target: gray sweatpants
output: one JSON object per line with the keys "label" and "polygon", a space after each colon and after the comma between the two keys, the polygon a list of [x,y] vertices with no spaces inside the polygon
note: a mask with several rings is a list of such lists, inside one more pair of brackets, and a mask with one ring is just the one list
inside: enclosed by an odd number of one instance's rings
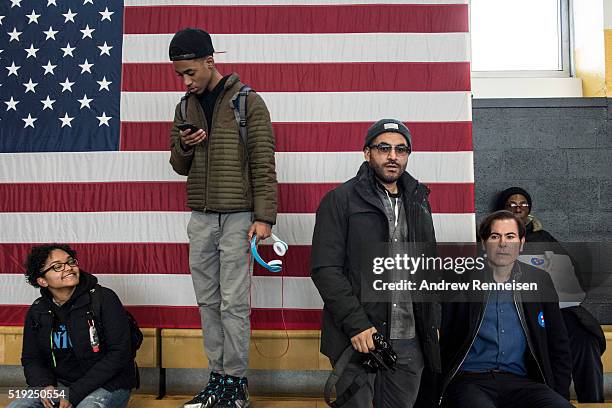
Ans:
{"label": "gray sweatpants", "polygon": [[250,306],[249,302],[251,267],[247,232],[252,223],[252,212],[243,212],[226,214],[194,212],[193,211],[187,229],[190,243],[189,259],[191,274],[201,318],[204,338],[204,345],[208,358],[210,371],[241,377],[246,376],[250,339]]}

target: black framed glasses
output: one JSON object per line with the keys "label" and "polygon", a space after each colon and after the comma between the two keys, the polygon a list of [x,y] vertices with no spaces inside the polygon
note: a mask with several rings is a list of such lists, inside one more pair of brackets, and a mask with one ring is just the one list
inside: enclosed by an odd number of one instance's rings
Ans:
{"label": "black framed glasses", "polygon": [[56,272],[61,272],[65,270],[67,265],[70,267],[74,267],[78,266],[78,260],[74,258],[69,258],[66,262],[62,262],[56,263],[52,265],[46,269],[42,271],[41,270],[41,275],[43,275],[47,272],[51,270],[53,270]]}
{"label": "black framed glasses", "polygon": [[525,209],[530,207],[529,203],[515,203],[513,202],[506,205],[506,208],[517,209],[515,208],[520,208]]}
{"label": "black framed glasses", "polygon": [[394,146],[387,143],[381,143],[377,144],[373,144],[368,147],[371,149],[375,149],[379,152],[383,154],[389,154],[393,149],[398,156],[404,156],[410,153],[410,147],[405,144],[396,145]]}

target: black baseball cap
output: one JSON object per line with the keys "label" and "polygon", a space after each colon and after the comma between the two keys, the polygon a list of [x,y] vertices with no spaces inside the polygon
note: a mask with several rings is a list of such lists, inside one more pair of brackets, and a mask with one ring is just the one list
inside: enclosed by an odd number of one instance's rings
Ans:
{"label": "black baseball cap", "polygon": [[212,55],[215,52],[210,34],[200,29],[192,28],[186,28],[179,31],[173,36],[169,46],[169,57],[171,61],[190,60],[204,57]]}
{"label": "black baseball cap", "polygon": [[411,151],[412,150],[411,139],[411,134],[409,130],[401,121],[393,119],[382,119],[371,125],[367,132],[365,139],[363,148],[368,147],[375,138],[379,135],[386,132],[393,132],[401,134],[406,139],[406,143]]}

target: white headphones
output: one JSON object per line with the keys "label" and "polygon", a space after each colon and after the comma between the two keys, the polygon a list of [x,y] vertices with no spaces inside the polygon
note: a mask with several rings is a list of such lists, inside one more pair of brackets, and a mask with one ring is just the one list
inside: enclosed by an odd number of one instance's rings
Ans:
{"label": "white headphones", "polygon": [[[278,273],[282,271],[282,261],[277,259],[278,260],[272,260],[266,263],[257,252],[257,237],[253,236],[251,243],[251,252],[254,259],[263,267],[271,272]],[[277,237],[273,234],[271,234],[271,237],[274,241],[273,247],[274,251],[277,255],[281,257],[285,255],[288,249],[288,244]]]}

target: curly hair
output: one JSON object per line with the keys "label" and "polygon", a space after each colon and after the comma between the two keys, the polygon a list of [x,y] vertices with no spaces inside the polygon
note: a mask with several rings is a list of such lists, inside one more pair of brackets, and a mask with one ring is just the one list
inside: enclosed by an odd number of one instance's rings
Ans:
{"label": "curly hair", "polygon": [[41,276],[41,270],[52,251],[57,249],[62,250],[69,254],[72,258],[76,258],[76,251],[66,244],[44,244],[46,245],[34,246],[28,255],[24,265],[26,269],[25,275],[27,282],[35,288],[39,288],[40,286],[37,282],[37,278]]}

